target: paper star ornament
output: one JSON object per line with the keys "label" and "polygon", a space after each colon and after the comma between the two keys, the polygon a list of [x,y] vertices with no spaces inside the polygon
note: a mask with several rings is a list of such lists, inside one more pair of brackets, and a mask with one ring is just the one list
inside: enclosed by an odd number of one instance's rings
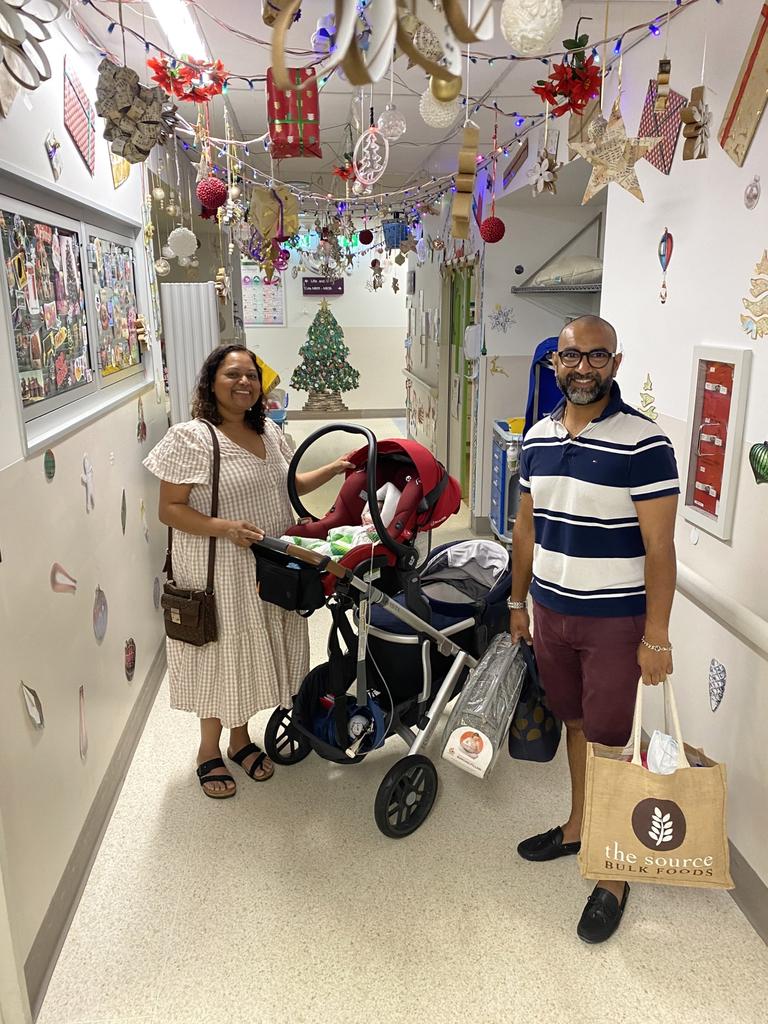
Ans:
{"label": "paper star ornament", "polygon": [[572,149],[592,165],[592,173],[582,200],[583,206],[610,182],[615,182],[643,202],[643,196],[635,169],[635,164],[646,155],[659,141],[659,137],[628,138],[620,108],[620,101],[616,98],[605,131],[593,141],[571,143]]}

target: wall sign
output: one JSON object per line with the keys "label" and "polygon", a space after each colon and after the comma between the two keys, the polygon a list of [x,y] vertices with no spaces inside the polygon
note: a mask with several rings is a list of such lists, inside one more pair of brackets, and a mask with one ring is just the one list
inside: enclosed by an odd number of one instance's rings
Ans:
{"label": "wall sign", "polygon": [[309,277],[305,276],[302,279],[303,296],[309,296],[328,295],[335,296],[344,294],[344,279],[342,278],[333,280],[320,277]]}
{"label": "wall sign", "polygon": [[746,349],[705,346],[696,346],[694,353],[689,420],[691,428],[683,514],[686,520],[723,540],[728,540],[731,536],[738,468],[741,449],[751,351]]}
{"label": "wall sign", "polygon": [[287,325],[284,283],[281,274],[275,274],[271,283],[265,283],[259,264],[245,260],[241,265],[241,275],[243,310],[243,327],[283,327]]}

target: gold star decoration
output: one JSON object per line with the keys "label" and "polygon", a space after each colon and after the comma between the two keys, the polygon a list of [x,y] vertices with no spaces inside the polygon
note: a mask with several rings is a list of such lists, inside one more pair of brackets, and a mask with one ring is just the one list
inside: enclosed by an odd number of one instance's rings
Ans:
{"label": "gold star decoration", "polygon": [[582,200],[583,206],[610,182],[615,182],[643,202],[643,196],[635,169],[635,164],[646,155],[659,141],[659,137],[628,138],[620,108],[620,101],[617,97],[604,132],[595,141],[571,143],[572,149],[592,165],[592,173]]}

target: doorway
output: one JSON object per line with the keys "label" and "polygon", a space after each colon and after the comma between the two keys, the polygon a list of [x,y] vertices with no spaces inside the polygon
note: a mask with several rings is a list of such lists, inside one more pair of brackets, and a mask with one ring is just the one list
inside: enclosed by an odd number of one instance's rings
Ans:
{"label": "doorway", "polygon": [[473,285],[474,266],[454,270],[450,279],[450,355],[448,427],[447,447],[449,472],[459,480],[462,500],[468,499],[470,486],[471,422],[474,382],[471,377],[469,361],[464,357],[464,335],[466,327],[474,322],[474,308]]}

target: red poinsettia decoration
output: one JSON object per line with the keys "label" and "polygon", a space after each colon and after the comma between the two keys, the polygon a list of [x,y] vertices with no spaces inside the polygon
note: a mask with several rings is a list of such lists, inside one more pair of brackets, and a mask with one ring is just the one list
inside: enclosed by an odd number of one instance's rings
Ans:
{"label": "red poinsettia decoration", "polygon": [[334,166],[332,173],[344,181],[349,181],[355,177],[355,172],[353,163],[351,158],[338,166]]}
{"label": "red poinsettia decoration", "polygon": [[563,44],[570,52],[561,63],[554,65],[547,80],[541,80],[532,88],[532,92],[551,105],[553,116],[558,117],[568,112],[581,114],[591,100],[599,95],[602,72],[593,55],[585,56],[586,48],[589,40],[587,34],[574,39],[564,40]]}
{"label": "red poinsettia decoration", "polygon": [[180,100],[200,103],[207,102],[213,97],[222,93],[228,74],[221,60],[210,62],[180,63],[169,57],[150,58],[146,63],[154,73],[151,78],[165,91]]}

